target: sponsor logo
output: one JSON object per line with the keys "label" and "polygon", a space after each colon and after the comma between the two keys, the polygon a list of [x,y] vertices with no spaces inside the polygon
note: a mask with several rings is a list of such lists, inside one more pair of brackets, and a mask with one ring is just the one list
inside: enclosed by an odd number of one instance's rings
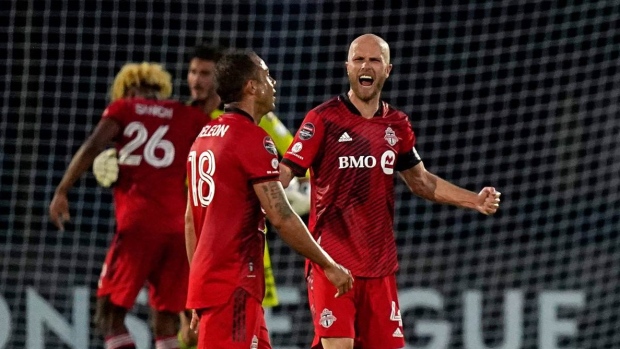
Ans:
{"label": "sponsor logo", "polygon": [[346,131],[340,137],[338,140],[338,142],[351,142],[353,140]]}
{"label": "sponsor logo", "polygon": [[373,168],[377,165],[377,160],[372,156],[357,156],[359,157],[351,156],[342,156],[338,158],[339,162],[339,169],[350,168]]}
{"label": "sponsor logo", "polygon": [[302,126],[299,131],[299,138],[303,140],[306,140],[311,139],[315,132],[315,127],[312,123],[308,122],[303,125]]}
{"label": "sponsor logo", "polygon": [[274,169],[278,169],[278,165],[279,165],[278,159],[275,159],[275,158],[271,160],[271,165]]}
{"label": "sponsor logo", "polygon": [[392,175],[394,172],[394,168],[396,156],[394,152],[391,150],[386,150],[382,155],[380,160],[382,169],[384,173],[388,175]]}
{"label": "sponsor logo", "polygon": [[291,151],[287,152],[287,155],[289,155],[289,154],[296,157],[297,158],[301,160],[305,159],[304,158],[304,157]]}
{"label": "sponsor logo", "polygon": [[263,141],[263,145],[267,152],[271,154],[276,155],[278,154],[277,151],[275,144],[272,139],[268,136],[266,136]]}
{"label": "sponsor logo", "polygon": [[390,146],[394,146],[398,141],[398,138],[395,133],[391,128],[392,127],[387,127],[384,138]]}
{"label": "sponsor logo", "polygon": [[293,145],[291,150],[293,153],[297,153],[302,150],[303,146],[301,142],[298,142]]}
{"label": "sponsor logo", "polygon": [[396,328],[396,329],[393,333],[393,337],[400,337],[400,338],[404,337],[402,332],[400,328]]}
{"label": "sponsor logo", "polygon": [[337,319],[330,310],[326,309],[324,309],[321,313],[319,323],[325,328],[330,328]]}

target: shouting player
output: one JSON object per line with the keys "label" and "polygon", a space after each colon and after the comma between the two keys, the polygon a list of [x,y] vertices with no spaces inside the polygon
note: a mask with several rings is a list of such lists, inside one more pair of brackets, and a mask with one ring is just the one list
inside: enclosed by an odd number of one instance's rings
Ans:
{"label": "shouting player", "polygon": [[202,349],[211,348],[271,348],[261,303],[265,292],[263,256],[265,215],[275,227],[282,239],[294,249],[311,260],[321,269],[331,286],[332,297],[342,295],[351,289],[353,281],[348,271],[337,264],[314,241],[299,216],[292,211],[279,180],[277,151],[271,138],[257,125],[265,114],[274,109],[275,82],[270,75],[266,64],[255,53],[234,51],[221,58],[216,67],[217,92],[226,106],[225,113],[204,128],[197,138],[189,154],[187,167],[190,184],[186,223],[186,238],[188,257],[191,262],[187,308],[195,309],[199,318],[198,347]]}
{"label": "shouting player", "polygon": [[95,158],[110,142],[114,142],[118,155],[119,175],[114,188],[114,198],[116,221],[116,232],[102,268],[97,295],[97,308],[96,323],[104,336],[106,349],[136,348],[124,324],[125,315],[133,305],[138,293],[146,282],[149,287],[149,303],[152,309],[153,327],[157,348],[178,348],[177,337],[178,313],[184,309],[187,291],[188,266],[183,236],[186,189],[184,183],[186,178],[185,161],[193,140],[210,118],[199,110],[175,101],[164,100],[172,91],[170,75],[158,63],[125,64],[117,75],[112,88],[112,103],[106,108],[98,125],[74,156],[57,188],[49,209],[51,220],[59,229],[64,230],[63,223],[69,219],[68,192],[75,182],[90,166]]}
{"label": "shouting player", "polygon": [[413,193],[431,201],[473,209],[487,215],[495,213],[498,208],[500,193],[491,187],[485,187],[478,194],[458,187],[427,171],[415,149],[415,137],[407,115],[380,100],[381,90],[392,68],[388,44],[378,36],[367,34],[355,39],[350,45],[346,67],[351,89],[347,93],[331,99],[310,111],[305,118],[280,166],[282,184],[286,185],[293,175],[302,176],[309,167],[311,171],[312,203],[309,228],[314,237],[327,252],[351,271],[356,280],[356,285],[352,292],[340,298],[333,298],[324,272],[311,261],[307,263],[308,296],[315,329],[313,346],[329,349],[376,348],[388,349],[404,347],[403,331],[397,295],[395,273],[398,267],[393,228],[394,202],[393,174],[397,171]]}

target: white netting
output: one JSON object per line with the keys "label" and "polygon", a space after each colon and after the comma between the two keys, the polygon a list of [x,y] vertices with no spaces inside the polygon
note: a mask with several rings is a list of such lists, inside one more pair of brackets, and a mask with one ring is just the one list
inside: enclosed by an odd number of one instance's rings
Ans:
{"label": "white netting", "polygon": [[[620,261],[620,143],[619,7],[616,2],[482,1],[451,4],[350,1],[265,1],[258,5],[247,2],[215,1],[14,1],[1,2],[0,69],[3,82],[0,127],[0,348],[21,348],[36,342],[43,301],[54,307],[69,325],[83,329],[72,311],[85,309],[74,303],[76,286],[90,290],[91,305],[100,267],[113,230],[110,191],[96,187],[92,174],[84,177],[71,193],[73,223],[64,234],[54,230],[45,215],[52,193],[70,159],[100,117],[113,76],[125,62],[147,60],[161,62],[173,73],[176,97],[187,96],[185,52],[199,39],[224,41],[239,47],[252,47],[265,59],[278,83],[277,113],[292,130],[298,127],[306,111],[330,97],[346,91],[344,64],[348,43],[359,34],[370,32],[383,36],[391,45],[394,70],[385,87],[384,98],[410,115],[418,138],[417,148],[429,170],[474,191],[491,184],[503,192],[503,209],[492,219],[459,209],[434,205],[413,197],[397,182],[396,229],[401,265],[398,277],[408,345],[417,348],[619,348]],[[308,348],[312,334],[305,297],[301,259],[272,235],[269,241],[283,305],[268,313],[274,346]],[[43,348],[69,348],[59,331],[44,325]],[[90,344],[75,348],[101,347],[99,336],[91,329]],[[146,307],[138,306],[135,313],[143,320]],[[82,333],[72,333],[69,338],[81,338]]]}

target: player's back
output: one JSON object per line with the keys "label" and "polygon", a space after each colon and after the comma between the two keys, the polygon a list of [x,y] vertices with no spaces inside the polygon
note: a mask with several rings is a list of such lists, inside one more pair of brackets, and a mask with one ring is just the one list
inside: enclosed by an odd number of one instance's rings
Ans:
{"label": "player's back", "polygon": [[[199,308],[222,304],[236,287],[242,287],[261,302],[264,294],[263,254],[264,246],[264,215],[252,184],[265,180],[276,180],[279,174],[278,169],[277,152],[273,143],[266,133],[256,125],[249,115],[239,112],[231,113],[227,112],[204,127],[198,136],[189,154],[187,167],[190,180],[190,199],[197,238],[197,246],[190,270],[190,288],[188,296],[188,306]],[[212,290],[207,298],[203,295],[205,289]]]}
{"label": "player's back", "polygon": [[194,139],[203,126],[209,121],[208,117],[198,109],[186,106],[176,101],[135,98],[115,101],[105,111],[103,117],[113,119],[120,124],[122,131],[116,142],[119,158],[119,178],[114,189],[118,230],[142,230],[149,233],[182,233],[184,224],[184,211],[186,199],[185,172],[185,160]]}

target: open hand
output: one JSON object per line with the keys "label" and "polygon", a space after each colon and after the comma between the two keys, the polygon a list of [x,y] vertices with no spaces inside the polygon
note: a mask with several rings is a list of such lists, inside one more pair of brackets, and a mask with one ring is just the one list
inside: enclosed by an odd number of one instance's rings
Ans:
{"label": "open hand", "polygon": [[481,213],[486,215],[490,215],[495,214],[499,207],[501,193],[497,191],[494,187],[485,187],[478,193],[477,204],[476,209]]}

